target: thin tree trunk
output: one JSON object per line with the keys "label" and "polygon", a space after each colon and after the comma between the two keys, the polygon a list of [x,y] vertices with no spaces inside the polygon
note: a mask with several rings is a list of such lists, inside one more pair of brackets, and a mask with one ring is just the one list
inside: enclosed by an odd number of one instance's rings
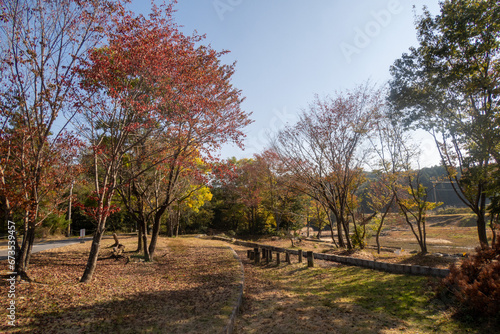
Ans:
{"label": "thin tree trunk", "polygon": [[335,217],[337,228],[338,247],[345,248],[345,244],[343,238],[342,224],[337,214],[336,215],[332,209],[331,213],[327,213],[328,218],[330,222],[330,227],[332,230],[332,239],[334,242],[335,244],[335,240],[333,238],[333,220],[331,216],[332,215],[336,216]]}
{"label": "thin tree trunk", "polygon": [[[335,242],[335,238],[334,231],[332,224],[329,224],[331,236],[333,242]],[[321,231],[322,230],[319,230],[318,235],[318,239],[320,239]]]}
{"label": "thin tree trunk", "polygon": [[380,254],[380,247],[381,249],[380,242],[380,236],[384,221],[387,214],[387,212],[385,212],[382,216],[380,222],[380,223],[377,229],[376,236],[377,253]]}
{"label": "thin tree trunk", "polygon": [[486,230],[486,221],[484,215],[484,210],[483,213],[477,215],[477,228],[479,240],[480,244],[483,245],[488,246],[488,242]]}
{"label": "thin tree trunk", "polygon": [[25,260],[24,267],[26,273],[29,268],[30,260],[31,255],[35,237],[35,226],[30,226],[28,235],[27,249],[25,256]]}
{"label": "thin tree trunk", "polygon": [[148,262],[150,261],[150,255],[149,250],[147,246],[147,223],[148,222],[144,221],[140,223],[141,228],[142,242],[143,248],[144,260]]}
{"label": "thin tree trunk", "polygon": [[[332,241],[337,248],[339,247],[336,241],[335,240],[334,231],[332,223],[329,224],[331,235]],[[318,233],[318,238],[319,240],[319,236],[321,232],[321,229]]]}
{"label": "thin tree trunk", "polygon": [[16,241],[17,247],[15,264],[16,280],[18,281],[24,279],[30,281],[30,279],[27,274],[28,269],[29,265],[29,258],[30,260],[29,253],[32,248],[32,244],[34,240],[35,230],[33,226],[28,226],[28,227],[23,236],[23,240],[22,244],[20,248],[17,242],[17,236]]}
{"label": "thin tree trunk", "polygon": [[155,215],[154,220],[154,221],[151,233],[151,238],[148,250],[149,252],[149,261],[154,261],[154,256],[159,235],[160,225],[161,221],[161,217],[164,213],[168,206],[165,205],[159,209]]}
{"label": "thin tree trunk", "polygon": [[345,236],[347,248],[349,249],[349,250],[353,248],[352,245],[350,238],[349,230],[348,226],[345,225],[349,224],[345,222],[341,225],[343,225],[344,230],[346,237]]}
{"label": "thin tree trunk", "polygon": [[66,237],[70,237],[71,236],[71,232],[72,214],[72,196],[73,194],[74,180],[71,184],[69,199],[68,210],[68,221],[69,221],[67,230]]}
{"label": "thin tree trunk", "polygon": [[310,236],[310,222],[309,215],[307,215],[307,230],[306,235],[308,239]]}
{"label": "thin tree trunk", "polygon": [[168,237],[173,237],[174,235],[175,216],[176,215],[172,212],[169,212],[168,216],[167,225],[167,233]]}
{"label": "thin tree trunk", "polygon": [[155,222],[153,225],[151,236],[151,238],[148,250],[149,252],[149,261],[153,261],[156,248],[157,240],[158,240],[160,225],[160,221],[156,222],[156,218],[155,217]]}
{"label": "thin tree trunk", "polygon": [[143,231],[142,224],[141,222],[136,222],[137,224],[137,233],[138,237],[137,244],[138,245],[137,248],[136,252],[141,253],[143,250],[143,245],[142,240],[143,236],[142,235]]}
{"label": "thin tree trunk", "polygon": [[178,210],[177,215],[176,224],[176,228],[175,237],[178,237],[179,228],[180,224],[180,218],[181,214],[180,210]]}
{"label": "thin tree trunk", "polygon": [[275,210],[274,208],[274,214],[276,225],[276,232],[279,232],[280,230],[281,219],[281,215],[276,208]]}
{"label": "thin tree trunk", "polygon": [[80,281],[82,283],[88,283],[92,279],[97,263],[100,248],[100,244],[104,231],[105,222],[106,218],[102,218],[101,222],[98,225],[93,237],[91,248],[89,256],[85,270]]}
{"label": "thin tree trunk", "polygon": [[422,233],[423,233],[421,238],[422,240],[423,248],[422,246],[423,252],[423,254],[426,254],[427,252],[426,233],[426,218],[427,217],[423,216],[421,221],[422,227]]}

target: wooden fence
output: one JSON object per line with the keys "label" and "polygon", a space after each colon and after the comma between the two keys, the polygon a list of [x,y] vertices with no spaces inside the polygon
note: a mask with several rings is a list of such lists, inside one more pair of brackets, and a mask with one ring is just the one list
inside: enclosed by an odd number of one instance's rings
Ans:
{"label": "wooden fence", "polygon": [[291,263],[291,255],[297,256],[297,261],[302,264],[304,255],[307,257],[307,264],[309,267],[314,266],[314,259],[317,259],[345,264],[398,274],[419,275],[444,278],[449,274],[449,270],[425,266],[401,264],[397,264],[384,262],[368,260],[345,256],[310,252],[304,252],[301,250],[294,250],[238,240],[224,237],[214,236],[213,239],[229,242],[238,245],[250,248],[247,252],[247,257],[257,263],[271,263],[275,257],[277,265],[281,263],[281,253],[285,256],[283,260],[288,263]]}

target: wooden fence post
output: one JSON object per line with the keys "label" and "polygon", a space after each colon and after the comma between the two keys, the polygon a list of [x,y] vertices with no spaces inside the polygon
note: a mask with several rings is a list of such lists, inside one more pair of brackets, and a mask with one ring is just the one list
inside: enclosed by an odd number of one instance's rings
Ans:
{"label": "wooden fence post", "polygon": [[290,254],[287,250],[285,253],[286,261],[288,264],[291,264]]}
{"label": "wooden fence post", "polygon": [[250,260],[251,256],[251,250],[247,250],[247,258],[249,258]]}
{"label": "wooden fence post", "polygon": [[303,259],[303,250],[299,249],[298,252],[298,262],[301,263],[302,263]]}
{"label": "wooden fence post", "polygon": [[260,253],[259,248],[255,248],[254,250],[255,254],[254,258],[255,262],[255,264],[259,264],[260,262]]}
{"label": "wooden fence post", "polygon": [[277,265],[280,265],[280,252],[278,252],[276,253]]}
{"label": "wooden fence post", "polygon": [[307,251],[307,257],[308,263],[308,267],[314,267],[314,259],[313,252],[311,251]]}
{"label": "wooden fence post", "polygon": [[249,258],[250,260],[254,260],[255,255],[254,252],[255,251],[250,250],[249,253]]}

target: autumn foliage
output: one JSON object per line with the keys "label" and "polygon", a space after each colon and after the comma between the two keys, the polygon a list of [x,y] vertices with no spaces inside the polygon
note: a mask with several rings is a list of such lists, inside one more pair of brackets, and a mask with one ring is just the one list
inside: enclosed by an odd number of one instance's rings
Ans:
{"label": "autumn foliage", "polygon": [[458,299],[470,311],[480,314],[500,317],[500,240],[497,238],[496,242],[491,247],[485,246],[476,248],[477,253],[469,258],[463,261],[460,266],[452,265],[450,275],[444,279],[443,283]]}
{"label": "autumn foliage", "polygon": [[[144,231],[147,223],[152,223],[151,239],[145,259],[153,259],[163,215],[169,213],[171,206],[182,198],[182,192],[178,191],[180,179],[188,175],[201,181],[204,170],[209,170],[213,152],[221,147],[222,143],[231,142],[240,145],[244,135],[241,129],[251,122],[247,114],[239,107],[242,101],[241,92],[230,83],[235,66],[222,64],[220,57],[227,51],[217,52],[209,46],[199,45],[204,37],[198,35],[186,36],[179,31],[173,19],[173,3],[158,7],[154,5],[148,18],[130,12],[112,19],[107,30],[107,45],[92,49],[78,70],[82,80],[81,89],[87,93],[88,99],[82,102],[79,129],[88,144],[87,154],[91,165],[96,205],[92,217],[96,224],[92,248],[82,282],[89,281],[94,272],[100,247],[99,242],[106,228],[106,220],[112,212],[112,206],[117,190],[127,202],[128,211],[133,207],[132,201],[145,202],[149,194],[139,189],[154,188],[154,205],[145,212],[142,203],[139,210],[132,209],[135,213],[141,211],[140,225]],[[121,191],[123,187],[131,187],[128,192]],[[147,245],[144,239],[143,248]]]}

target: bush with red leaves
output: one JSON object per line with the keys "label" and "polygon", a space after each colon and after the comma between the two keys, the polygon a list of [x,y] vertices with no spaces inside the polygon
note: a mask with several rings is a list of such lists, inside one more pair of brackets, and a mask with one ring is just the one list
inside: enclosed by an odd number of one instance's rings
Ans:
{"label": "bush with red leaves", "polygon": [[476,248],[477,254],[469,258],[464,260],[460,266],[453,264],[450,268],[450,274],[442,281],[445,285],[458,299],[468,311],[488,316],[500,317],[500,238],[495,238],[497,239],[491,247],[484,246]]}

